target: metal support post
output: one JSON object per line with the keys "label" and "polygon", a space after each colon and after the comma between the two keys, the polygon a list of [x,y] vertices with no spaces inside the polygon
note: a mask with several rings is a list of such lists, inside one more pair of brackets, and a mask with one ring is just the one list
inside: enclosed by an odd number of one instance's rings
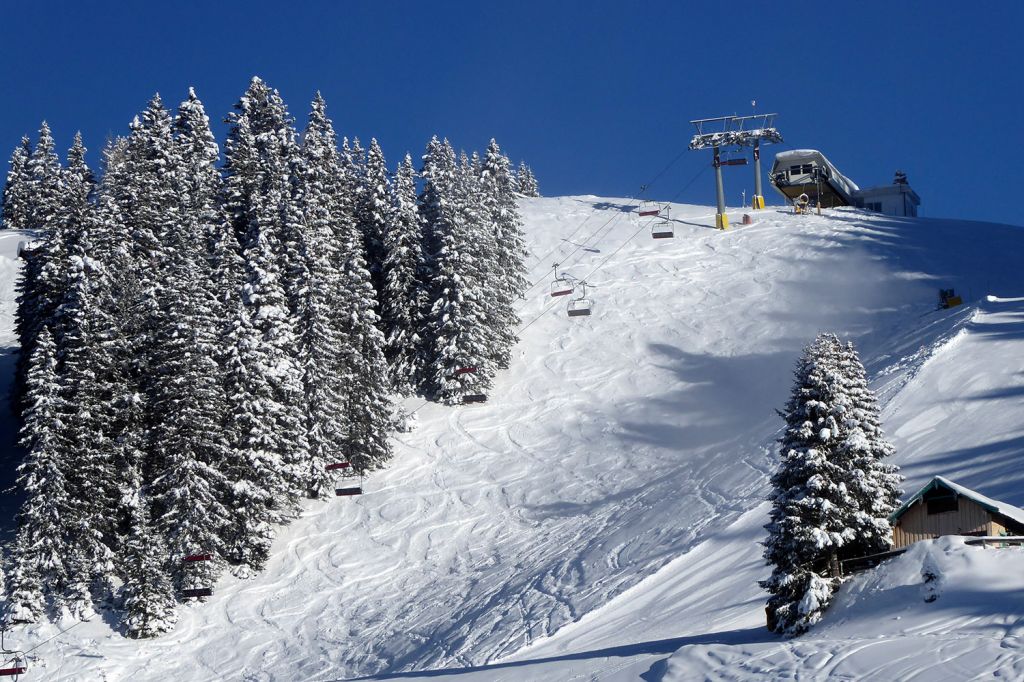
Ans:
{"label": "metal support post", "polygon": [[753,151],[755,178],[755,191],[751,206],[755,210],[763,209],[765,204],[762,192],[762,183],[760,157],[760,138],[754,141]]}
{"label": "metal support post", "polygon": [[720,150],[718,146],[713,146],[713,164],[715,171],[717,204],[716,227],[723,230],[728,229],[728,220],[725,211],[725,206],[724,191],[721,167]]}

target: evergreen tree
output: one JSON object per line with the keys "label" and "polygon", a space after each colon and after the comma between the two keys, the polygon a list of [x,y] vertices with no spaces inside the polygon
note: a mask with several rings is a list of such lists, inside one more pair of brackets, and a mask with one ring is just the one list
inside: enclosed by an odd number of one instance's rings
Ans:
{"label": "evergreen tree", "polygon": [[179,203],[180,224],[163,238],[167,254],[164,285],[158,295],[158,307],[150,367],[153,375],[150,405],[156,418],[150,430],[151,503],[155,516],[153,527],[167,542],[169,572],[178,587],[187,587],[185,579],[197,579],[208,585],[216,579],[214,562],[205,562],[186,577],[181,558],[194,553],[222,553],[220,534],[232,522],[223,502],[229,485],[222,471],[229,454],[223,427],[227,413],[225,385],[218,362],[221,308],[216,290],[211,290],[213,268],[208,250],[219,220],[216,204],[219,180],[216,168],[217,150],[201,103],[192,91],[180,107],[175,125],[178,168],[171,169]]}
{"label": "evergreen tree", "polygon": [[851,514],[850,525],[855,531],[853,540],[844,547],[842,553],[845,558],[864,556],[888,550],[892,542],[892,529],[888,518],[898,506],[903,478],[898,472],[898,467],[887,461],[895,452],[893,445],[885,439],[880,423],[880,412],[875,395],[868,386],[866,372],[852,343],[840,344],[836,367],[843,379],[845,397],[836,448],[837,455],[847,463],[846,485],[857,503],[857,510]]}
{"label": "evergreen tree", "polygon": [[62,197],[62,171],[48,123],[43,122],[39,132],[39,139],[26,164],[27,182],[25,201],[27,221],[23,227],[34,231],[38,243],[28,252],[18,285],[17,308],[15,323],[19,338],[21,351],[17,365],[14,392],[16,401],[20,400],[28,368],[28,361],[34,351],[36,336],[45,324],[50,323],[59,300],[56,283],[51,280],[55,269],[53,264],[62,262],[66,255],[59,227]]}
{"label": "evergreen tree", "polygon": [[494,361],[498,368],[504,369],[509,366],[512,348],[517,341],[513,330],[521,323],[513,306],[527,288],[525,260],[527,251],[515,195],[516,187],[508,161],[493,138],[487,148],[482,170],[483,198],[488,228],[495,242],[495,259],[493,265],[489,266],[490,282],[489,288],[494,294],[494,302],[497,309],[496,320],[498,340],[494,352]]}
{"label": "evergreen tree", "polygon": [[388,369],[384,354],[384,339],[378,314],[376,294],[366,257],[364,242],[357,221],[358,207],[366,205],[364,200],[366,171],[363,151],[357,138],[350,149],[344,140],[342,148],[339,200],[335,205],[334,225],[342,298],[340,302],[342,346],[345,352],[339,357],[347,389],[342,396],[346,415],[343,440],[343,451],[358,471],[380,468],[392,455],[388,438],[392,425]]}
{"label": "evergreen tree", "polygon": [[424,391],[449,405],[459,402],[464,394],[484,391],[489,380],[486,372],[456,374],[459,369],[470,367],[484,368],[488,363],[487,330],[482,295],[472,251],[472,228],[465,221],[464,200],[460,198],[460,174],[451,145],[434,137],[428,145],[421,172],[424,183],[419,199],[419,209],[428,263],[421,277],[427,292],[421,335]]}
{"label": "evergreen tree", "polygon": [[8,618],[17,621],[36,622],[44,614],[44,590],[52,594],[61,592],[67,585],[65,558],[68,549],[66,521],[71,514],[71,505],[64,463],[72,453],[68,450],[67,431],[64,416],[67,411],[57,371],[57,351],[49,327],[44,327],[32,356],[28,375],[23,426],[21,432],[21,444],[28,454],[18,469],[18,482],[27,497],[18,515],[19,526],[13,552],[12,567],[8,576]]}
{"label": "evergreen tree", "polygon": [[124,607],[123,622],[127,635],[132,638],[143,638],[154,637],[172,629],[177,619],[172,583],[164,568],[164,561],[167,554],[161,535],[151,528],[146,501],[137,495],[133,501],[128,536],[121,554]]}
{"label": "evergreen tree", "polygon": [[69,291],[58,313],[62,343],[62,384],[68,407],[65,420],[69,455],[62,460],[72,505],[65,521],[69,530],[66,537],[68,584],[62,597],[62,606],[73,615],[86,615],[92,610],[91,594],[107,595],[112,588],[113,558],[120,544],[127,493],[123,473],[131,467],[143,466],[144,406],[130,374],[131,347],[118,322],[118,300],[104,264],[88,255],[93,250],[89,231],[82,233],[70,256],[71,274]]}
{"label": "evergreen tree", "polygon": [[318,92],[313,102],[302,145],[301,208],[304,217],[307,266],[309,285],[299,319],[300,335],[300,361],[302,365],[307,439],[309,448],[306,477],[309,496],[318,497],[331,491],[331,477],[325,467],[330,463],[345,460],[344,435],[347,418],[344,397],[349,389],[343,360],[347,351],[344,325],[345,293],[335,233],[343,228],[337,222],[346,220],[352,232],[352,217],[340,213],[341,170],[335,132],[326,112],[326,104]]}
{"label": "evergreen tree", "polygon": [[421,246],[421,230],[416,203],[416,189],[412,158],[407,154],[397,170],[392,190],[392,218],[383,235],[382,289],[380,298],[382,326],[386,341],[385,350],[391,385],[401,395],[410,395],[416,389],[416,379],[422,372],[417,351],[421,342],[416,331],[422,326],[419,313],[423,305],[423,290],[418,275],[423,265]]}
{"label": "evergreen tree", "polygon": [[530,167],[523,162],[521,162],[516,173],[516,178],[518,186],[518,193],[527,197],[539,197],[539,187],[536,179]]}
{"label": "evergreen tree", "polygon": [[2,196],[2,212],[0,216],[3,228],[23,230],[28,229],[32,209],[31,204],[30,183],[31,177],[28,167],[28,161],[32,154],[31,142],[27,136],[22,138],[21,142],[15,149],[11,156]]}
{"label": "evergreen tree", "polygon": [[227,536],[229,558],[258,570],[267,559],[273,524],[287,519],[307,481],[303,458],[307,449],[302,408],[302,378],[296,358],[298,343],[291,311],[298,301],[286,295],[286,280],[293,281],[293,293],[297,293],[299,267],[296,254],[304,255],[293,228],[302,224],[298,205],[293,195],[294,135],[287,112],[277,93],[255,77],[230,118],[231,128],[226,149],[224,205],[240,244],[244,267],[242,299],[230,340],[235,346],[227,369],[229,414],[239,440],[232,444],[232,458],[225,472],[232,484],[233,498],[229,507],[234,522]]}
{"label": "evergreen tree", "polygon": [[822,334],[806,349],[797,367],[793,391],[785,412],[787,426],[781,440],[781,463],[772,479],[771,510],[764,556],[773,569],[771,576],[760,584],[771,593],[768,604],[772,629],[797,636],[819,620],[840,581],[838,568],[840,560],[885,549],[891,536],[887,518],[896,505],[898,477],[893,467],[880,461],[891,454],[893,448],[881,438],[877,408],[867,388],[863,369],[850,345],[844,346],[835,335]]}
{"label": "evergreen tree", "polygon": [[383,263],[385,256],[384,240],[393,219],[393,207],[386,163],[383,153],[375,137],[371,142],[362,176],[362,188],[359,194],[359,202],[357,218],[362,235],[367,262],[378,301],[380,301],[383,287]]}

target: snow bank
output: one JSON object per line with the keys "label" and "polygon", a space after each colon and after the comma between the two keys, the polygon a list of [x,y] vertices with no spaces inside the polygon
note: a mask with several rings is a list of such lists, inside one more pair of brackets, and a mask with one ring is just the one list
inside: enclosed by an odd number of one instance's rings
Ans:
{"label": "snow bank", "polygon": [[854,578],[844,584],[822,622],[804,638],[736,646],[704,645],[683,648],[667,660],[662,680],[835,679],[866,680],[924,679],[935,680],[993,679],[1022,679],[1024,672],[1024,554],[1020,548],[986,549],[964,545],[962,537],[916,543],[908,552]]}

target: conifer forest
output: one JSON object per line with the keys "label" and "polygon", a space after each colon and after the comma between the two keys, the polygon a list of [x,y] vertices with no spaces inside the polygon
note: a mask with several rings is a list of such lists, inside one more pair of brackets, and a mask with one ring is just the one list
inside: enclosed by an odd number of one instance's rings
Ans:
{"label": "conifer forest", "polygon": [[29,231],[35,238],[24,243],[16,325],[21,344],[13,402],[23,419],[18,486],[25,496],[4,570],[10,621],[35,622],[46,616],[86,617],[102,606],[116,612],[128,637],[149,637],[170,629],[180,601],[205,597],[224,570],[243,577],[263,569],[277,528],[295,518],[301,499],[334,497],[337,473],[353,478],[388,465],[390,435],[407,421],[399,402],[412,395],[450,405],[487,394],[497,372],[509,368],[519,320],[514,307],[526,287],[523,232],[515,197],[538,194],[536,179],[527,165],[514,169],[493,139],[483,153],[458,153],[446,139],[431,138],[418,164],[409,154],[390,167],[377,140],[338,139],[324,100],[317,94],[301,134],[278,92],[255,77],[226,120],[230,130],[221,150],[202,103],[192,90],[174,111],[155,95],[122,136],[108,140],[97,171],[91,170],[80,134],[62,162],[45,122],[34,144],[27,137],[13,153],[3,196],[3,227]]}

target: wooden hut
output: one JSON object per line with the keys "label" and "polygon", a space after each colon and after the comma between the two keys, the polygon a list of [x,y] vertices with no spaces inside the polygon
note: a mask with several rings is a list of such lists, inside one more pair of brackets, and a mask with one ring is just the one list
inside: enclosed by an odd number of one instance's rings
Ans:
{"label": "wooden hut", "polygon": [[899,549],[918,541],[948,535],[981,536],[1024,535],[1024,510],[987,497],[940,476],[936,476],[896,510],[889,519],[893,527],[893,549]]}

